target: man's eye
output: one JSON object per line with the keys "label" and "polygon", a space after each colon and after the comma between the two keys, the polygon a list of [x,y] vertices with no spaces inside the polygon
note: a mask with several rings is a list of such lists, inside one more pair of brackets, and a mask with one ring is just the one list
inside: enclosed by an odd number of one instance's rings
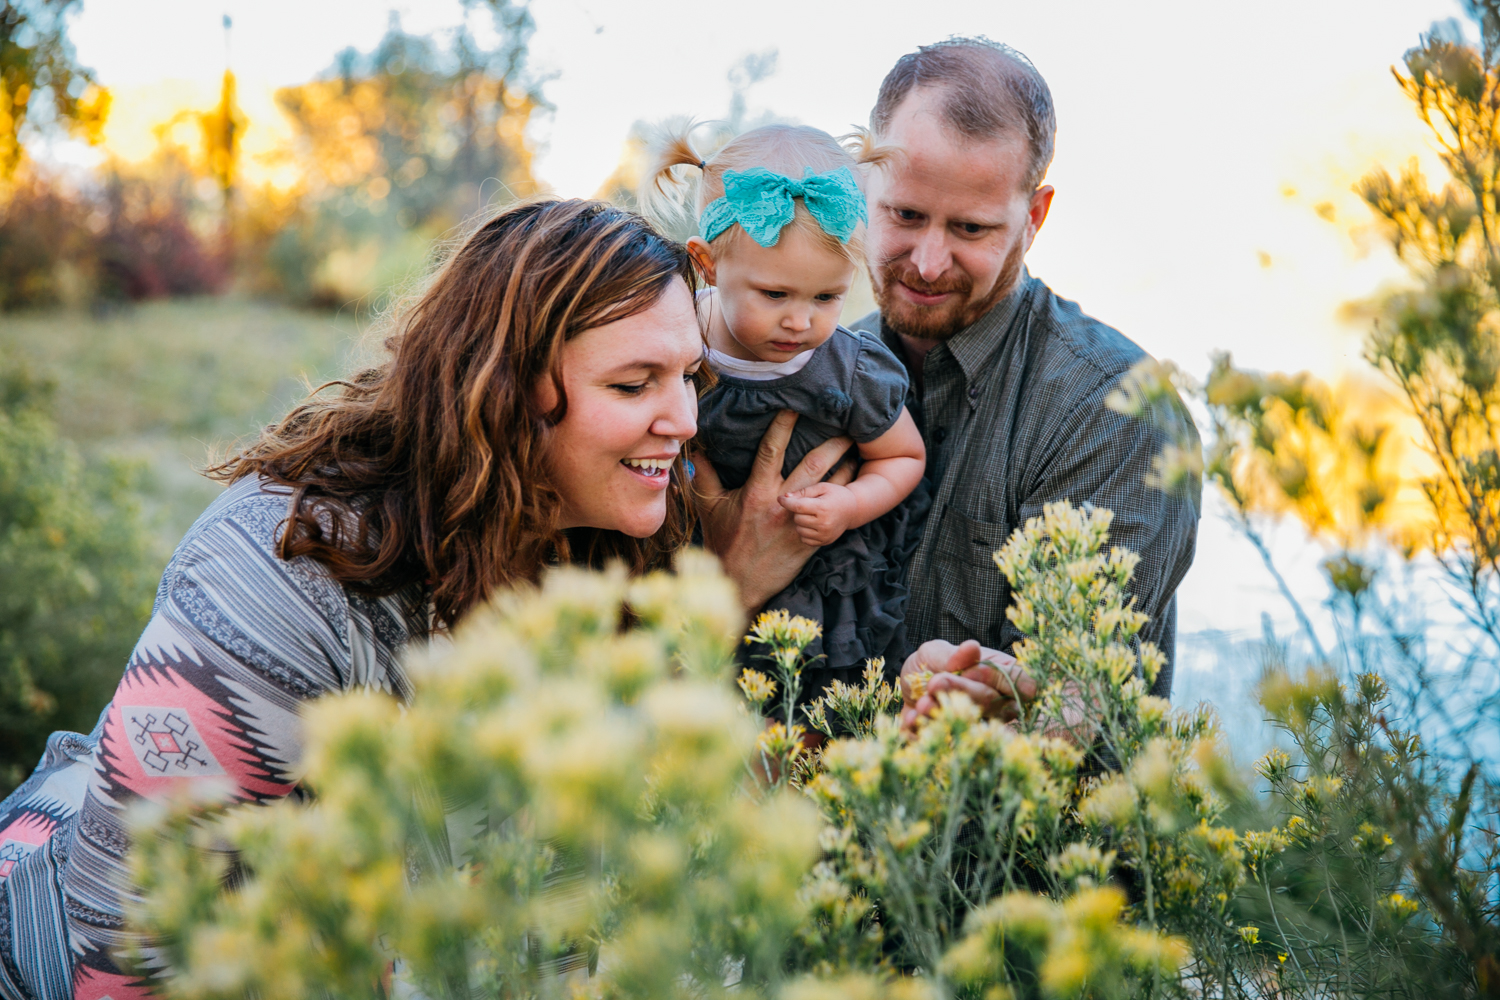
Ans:
{"label": "man's eye", "polygon": [[915,221],[920,217],[918,212],[910,209],[898,209],[895,214],[903,221]]}
{"label": "man's eye", "polygon": [[965,234],[972,235],[977,235],[983,232],[985,227],[979,224],[973,223],[963,223],[960,227]]}

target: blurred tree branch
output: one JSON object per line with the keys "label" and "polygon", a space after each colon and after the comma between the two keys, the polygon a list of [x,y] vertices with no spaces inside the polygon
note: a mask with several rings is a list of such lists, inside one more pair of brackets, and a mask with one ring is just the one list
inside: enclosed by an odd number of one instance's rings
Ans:
{"label": "blurred tree branch", "polygon": [[24,159],[23,130],[59,125],[96,143],[109,109],[110,94],[96,83],[92,71],[79,65],[66,35],[66,19],[81,0],[0,0],[0,195]]}

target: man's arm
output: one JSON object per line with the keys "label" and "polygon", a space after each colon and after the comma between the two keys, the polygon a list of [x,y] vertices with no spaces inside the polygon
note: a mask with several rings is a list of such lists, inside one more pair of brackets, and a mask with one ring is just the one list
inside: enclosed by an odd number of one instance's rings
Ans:
{"label": "man's arm", "polygon": [[[781,476],[785,454],[797,416],[793,411],[781,411],[763,436],[748,481],[737,490],[724,491],[710,461],[699,451],[694,451],[694,488],[700,502],[705,546],[721,558],[725,571],[738,586],[743,606],[752,613],[790,584],[817,548],[804,543],[797,532],[792,513],[779,502],[782,496],[822,481],[854,444],[850,437],[830,438],[808,453],[788,477]],[[852,470],[841,466],[829,480],[842,486],[852,480]]]}

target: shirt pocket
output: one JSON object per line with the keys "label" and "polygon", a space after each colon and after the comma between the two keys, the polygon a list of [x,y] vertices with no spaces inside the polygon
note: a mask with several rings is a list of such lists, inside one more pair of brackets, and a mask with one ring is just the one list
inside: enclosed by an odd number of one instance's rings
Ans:
{"label": "shirt pocket", "polygon": [[1011,533],[1007,525],[972,519],[950,506],[943,515],[934,548],[933,571],[937,583],[938,637],[956,643],[973,637],[988,647],[1000,649],[1008,623],[1005,614],[1009,601],[1009,587],[993,559],[993,553],[1004,545]]}

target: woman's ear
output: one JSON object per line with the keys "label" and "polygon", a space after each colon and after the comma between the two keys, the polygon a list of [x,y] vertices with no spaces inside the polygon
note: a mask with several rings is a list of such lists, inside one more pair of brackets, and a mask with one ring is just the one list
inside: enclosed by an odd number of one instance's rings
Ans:
{"label": "woman's ear", "polygon": [[693,236],[687,242],[686,246],[695,266],[706,285],[714,286],[717,284],[716,277],[716,267],[709,244],[701,236]]}

